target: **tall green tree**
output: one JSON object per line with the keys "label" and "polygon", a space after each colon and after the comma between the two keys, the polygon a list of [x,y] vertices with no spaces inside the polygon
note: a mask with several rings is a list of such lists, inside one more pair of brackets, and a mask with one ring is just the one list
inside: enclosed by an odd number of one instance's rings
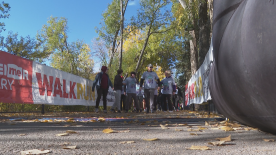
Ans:
{"label": "tall green tree", "polygon": [[[0,19],[3,18],[3,19],[8,18],[9,18],[10,14],[8,13],[10,10],[10,5],[9,4],[4,2],[3,0],[1,4],[0,2]],[[5,27],[5,23],[4,22],[0,22],[0,33],[4,30],[5,32],[5,28],[3,27]]]}
{"label": "tall green tree", "polygon": [[42,62],[44,61],[44,59],[48,58],[51,53],[50,51],[45,48],[40,48],[41,46],[41,42],[39,42],[34,38],[29,37],[31,36],[23,37],[18,37],[18,34],[16,33],[9,32],[5,39],[3,36],[0,36],[0,49],[9,53],[28,59],[35,61]]}
{"label": "tall green tree", "polygon": [[[109,4],[107,9],[102,15],[103,17],[101,23],[100,22],[101,27],[99,28],[95,28],[97,33],[99,34],[99,38],[103,40],[106,44],[107,48],[111,50],[109,58],[108,66],[111,67],[115,54],[118,50],[119,45],[120,47],[119,34],[122,23],[123,25],[124,23],[121,17],[124,17],[125,13],[128,3],[129,0],[122,0],[122,6],[119,4],[121,4],[121,0],[113,0],[111,4]],[[120,8],[122,7],[123,9]]]}
{"label": "tall green tree", "polygon": [[94,63],[91,57],[91,51],[88,45],[81,41],[72,42],[68,42],[68,37],[67,33],[68,33],[67,19],[62,17],[61,18],[55,17],[51,17],[47,22],[47,24],[43,26],[41,30],[37,35],[37,39],[42,43],[40,47],[46,48],[53,53],[51,63],[51,65],[55,68],[86,78],[89,78],[89,74],[93,73],[93,67]]}
{"label": "tall green tree", "polygon": [[170,10],[167,6],[169,5],[170,1],[166,0],[141,0],[140,3],[140,8],[137,14],[137,17],[133,17],[132,20],[132,27],[138,28],[139,29],[144,32],[145,32],[145,36],[143,45],[141,49],[140,48],[140,53],[139,58],[136,65],[135,70],[137,72],[139,68],[143,58],[143,56],[145,52],[149,42],[150,36],[154,34],[160,33],[164,33],[170,30],[172,28],[169,26],[172,19],[171,11]]}

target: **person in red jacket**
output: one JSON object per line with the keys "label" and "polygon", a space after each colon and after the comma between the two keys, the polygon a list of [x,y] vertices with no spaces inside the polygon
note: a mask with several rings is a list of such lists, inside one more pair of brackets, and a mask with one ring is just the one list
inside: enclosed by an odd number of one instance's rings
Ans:
{"label": "person in red jacket", "polygon": [[108,92],[109,86],[113,88],[113,86],[111,82],[107,73],[106,73],[108,69],[106,66],[102,66],[101,71],[101,72],[97,74],[95,79],[93,83],[92,89],[93,93],[96,85],[97,93],[97,95],[95,111],[96,113],[100,110],[98,110],[99,104],[101,97],[102,95],[103,97],[104,114],[105,113],[107,113],[107,106],[106,108],[107,103],[107,99],[106,99]]}

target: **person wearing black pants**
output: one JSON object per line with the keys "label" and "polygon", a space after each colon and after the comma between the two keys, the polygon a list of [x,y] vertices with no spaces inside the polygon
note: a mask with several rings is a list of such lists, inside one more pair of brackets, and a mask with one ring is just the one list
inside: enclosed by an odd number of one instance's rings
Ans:
{"label": "person wearing black pants", "polygon": [[122,86],[121,99],[120,105],[123,112],[124,110],[125,112],[125,106],[126,108],[125,102],[126,98],[124,86]]}
{"label": "person wearing black pants", "polygon": [[167,109],[167,103],[168,101],[169,112],[172,112],[173,108],[172,101],[171,103],[172,95],[175,95],[176,89],[174,80],[171,76],[171,72],[172,71],[168,70],[164,72],[166,77],[160,82],[163,86],[163,90],[164,106],[164,111],[168,110]]}
{"label": "person wearing black pants", "polygon": [[[172,112],[173,108],[171,98],[172,100],[171,95],[172,94],[163,94],[164,104],[164,111],[167,111],[169,107],[169,112]],[[168,108],[167,106],[168,104]]]}
{"label": "person wearing black pants", "polygon": [[99,101],[100,103],[101,96],[103,96],[103,101],[104,111],[102,112],[107,113],[107,102],[106,98],[108,93],[109,85],[113,90],[113,86],[111,82],[107,73],[106,73],[108,69],[107,68],[106,66],[102,66],[101,71],[101,72],[97,74],[95,79],[93,83],[92,90],[93,93],[96,86],[97,92],[97,96],[96,103],[95,112],[98,113]]}
{"label": "person wearing black pants", "polygon": [[102,95],[103,97],[103,106],[105,111],[103,112],[106,112],[107,106],[106,108],[107,103],[107,99],[106,99],[108,91],[108,89],[101,89],[101,88],[97,90],[97,94],[96,105],[96,109],[98,109],[100,100]]}

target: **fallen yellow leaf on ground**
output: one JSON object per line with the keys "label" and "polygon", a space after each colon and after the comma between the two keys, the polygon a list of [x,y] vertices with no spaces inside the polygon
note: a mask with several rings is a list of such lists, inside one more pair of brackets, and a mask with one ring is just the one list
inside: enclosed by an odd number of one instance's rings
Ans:
{"label": "fallen yellow leaf on ground", "polygon": [[195,133],[190,133],[190,135],[198,135]]}
{"label": "fallen yellow leaf on ground", "polygon": [[71,130],[67,130],[66,133],[75,134],[78,132]]}
{"label": "fallen yellow leaf on ground", "polygon": [[153,138],[151,139],[144,139],[142,140],[148,141],[152,141],[161,140],[157,138]]}
{"label": "fallen yellow leaf on ground", "polygon": [[228,142],[233,140],[231,140],[231,135],[227,136],[229,137],[220,138],[216,138],[216,140]]}
{"label": "fallen yellow leaf on ground", "polygon": [[109,128],[107,129],[105,129],[101,132],[106,133],[117,133],[117,132]]}
{"label": "fallen yellow leaf on ground", "polygon": [[120,144],[128,144],[135,143],[135,141],[124,141],[120,142]]}
{"label": "fallen yellow leaf on ground", "polygon": [[185,124],[178,124],[178,126],[187,126],[186,122]]}
{"label": "fallen yellow leaf on ground", "polygon": [[201,130],[197,129],[189,129],[186,131],[192,132],[190,131],[199,132],[203,132]]}
{"label": "fallen yellow leaf on ground", "polygon": [[188,149],[193,150],[212,150],[207,146],[195,146],[193,145]]}
{"label": "fallen yellow leaf on ground", "polygon": [[175,129],[175,131],[183,131],[183,129]]}
{"label": "fallen yellow leaf on ground", "polygon": [[220,141],[216,142],[209,142],[208,144],[215,146],[220,146],[224,144],[226,142],[224,141]]}
{"label": "fallen yellow leaf on ground", "polygon": [[241,126],[242,125],[236,123],[232,125],[233,128],[237,128]]}
{"label": "fallen yellow leaf on ground", "polygon": [[226,131],[236,131],[231,127],[227,126],[223,126],[219,129]]}
{"label": "fallen yellow leaf on ground", "polygon": [[262,139],[266,142],[274,142],[276,140],[272,139]]}
{"label": "fallen yellow leaf on ground", "polygon": [[91,120],[91,122],[98,122],[95,120]]}
{"label": "fallen yellow leaf on ground", "polygon": [[209,123],[205,121],[205,126],[209,126]]}
{"label": "fallen yellow leaf on ground", "polygon": [[161,128],[163,129],[167,129],[169,128],[165,126],[167,125],[164,125],[160,124]]}
{"label": "fallen yellow leaf on ground", "polygon": [[98,118],[99,123],[100,122],[104,122],[106,120],[103,118]]}
{"label": "fallen yellow leaf on ground", "polygon": [[67,146],[63,147],[63,149],[78,149],[78,147],[76,146]]}
{"label": "fallen yellow leaf on ground", "polygon": [[208,128],[200,127],[199,126],[198,130],[204,130]]}
{"label": "fallen yellow leaf on ground", "polygon": [[66,133],[60,133],[62,134],[57,134],[57,136],[68,136],[70,134]]}
{"label": "fallen yellow leaf on ground", "polygon": [[249,128],[244,128],[244,130],[248,131],[252,130]]}
{"label": "fallen yellow leaf on ground", "polygon": [[37,155],[51,153],[51,151],[49,150],[44,150],[32,149],[34,150],[21,151],[21,155],[31,155],[36,154]]}

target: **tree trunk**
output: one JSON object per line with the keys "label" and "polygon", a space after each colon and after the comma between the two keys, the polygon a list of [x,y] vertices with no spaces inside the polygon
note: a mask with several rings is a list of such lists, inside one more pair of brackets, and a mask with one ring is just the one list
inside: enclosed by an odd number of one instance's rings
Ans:
{"label": "tree trunk", "polygon": [[[192,75],[197,71],[198,67],[198,59],[197,44],[197,40],[199,39],[197,39],[199,35],[197,21],[193,15],[194,14],[190,13],[190,18],[193,19],[193,30],[191,31],[189,31],[190,37],[191,35],[190,45],[191,59],[190,57],[191,67],[191,73]],[[184,9],[188,9],[185,0],[179,0],[179,1]],[[189,5],[190,7],[193,2],[194,4],[194,0],[189,0]]]}
{"label": "tree trunk", "polygon": [[150,35],[151,29],[152,24],[150,24],[149,29],[147,33],[147,36],[142,49],[140,54],[139,59],[136,66],[135,71],[136,73],[138,71],[140,63],[141,63],[141,60],[143,56],[145,50],[147,46]]}
{"label": "tree trunk", "polygon": [[190,41],[190,48],[191,56],[190,60],[191,64],[191,73],[192,75],[195,74],[198,68],[198,53],[196,48],[194,44],[196,42],[195,37],[194,31],[190,31],[190,36],[191,34],[192,38]]}
{"label": "tree trunk", "polygon": [[115,34],[113,41],[112,50],[111,51],[111,55],[109,60],[108,67],[111,68],[111,66],[115,52],[115,48],[117,40],[118,32],[119,34],[119,29],[118,29]]}
{"label": "tree trunk", "polygon": [[[118,35],[121,28],[121,32],[123,32],[123,28],[122,26],[124,26],[124,16],[128,3],[129,0],[126,0],[125,5],[124,7],[123,3],[123,0],[120,0],[121,8],[121,27],[116,31],[114,38],[112,47],[111,56],[109,60],[108,66],[109,68],[111,67],[114,55],[116,53],[115,48],[117,40]],[[122,42],[123,38],[123,33],[121,33],[121,43],[123,43],[123,40]],[[121,44],[121,53],[122,51],[123,47],[122,49],[123,44]],[[121,58],[119,63],[121,67],[122,60],[121,62]]]}
{"label": "tree trunk", "polygon": [[213,24],[212,26],[213,22],[213,0],[208,0],[208,8],[209,12],[210,26],[210,36],[212,36],[212,30]]}
{"label": "tree trunk", "polygon": [[120,47],[121,45],[120,53],[119,68],[120,69],[122,69],[122,58],[123,44],[123,34],[124,20],[124,13],[123,4],[123,0],[120,1],[121,5],[121,27],[120,25],[121,29],[121,42]]}
{"label": "tree trunk", "polygon": [[210,43],[209,44],[210,34],[210,29],[208,15],[208,4],[207,6],[208,0],[203,0],[205,1],[200,1],[199,8],[199,42],[198,46],[199,48],[199,52],[198,56],[199,58],[198,62],[198,66],[199,68],[202,64],[209,49]]}

